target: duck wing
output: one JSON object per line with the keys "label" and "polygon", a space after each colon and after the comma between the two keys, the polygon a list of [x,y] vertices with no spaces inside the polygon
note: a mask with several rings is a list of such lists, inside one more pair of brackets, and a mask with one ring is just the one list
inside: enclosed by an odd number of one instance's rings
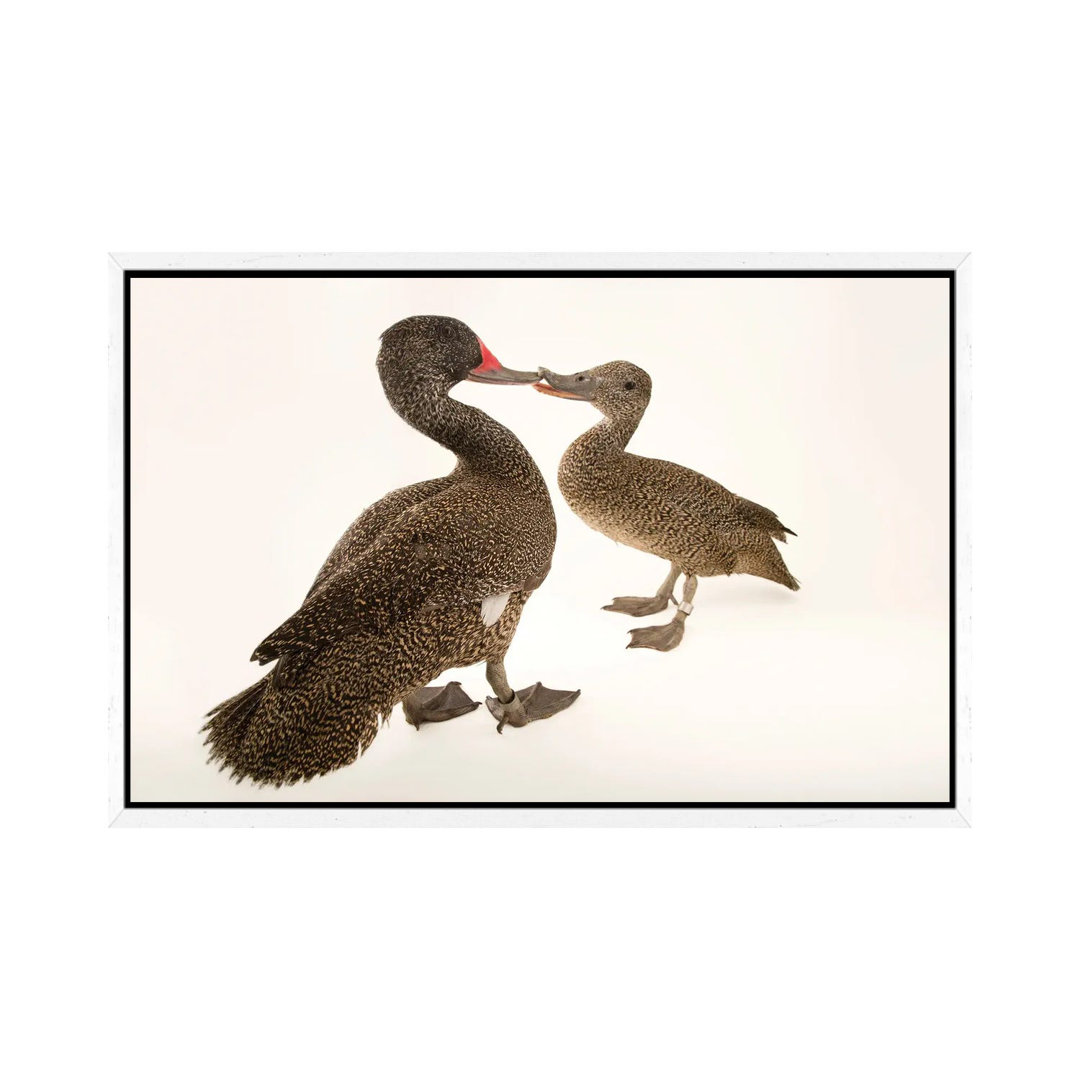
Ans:
{"label": "duck wing", "polygon": [[767,508],[735,494],[714,480],[685,466],[664,460],[639,457],[627,454],[626,458],[631,463],[627,473],[637,490],[640,504],[656,503],[659,514],[679,527],[691,528],[697,523],[722,532],[739,531],[744,527],[763,531],[773,538],[782,541],[795,532],[783,525],[775,513]]}
{"label": "duck wing", "polygon": [[312,594],[332,576],[367,549],[383,531],[396,521],[403,512],[447,490],[456,480],[456,472],[449,475],[420,482],[392,491],[362,512],[342,535],[319,571],[307,596]]}
{"label": "duck wing", "polygon": [[358,635],[384,632],[404,619],[424,614],[434,619],[439,607],[475,604],[486,620],[497,606],[491,600],[521,589],[535,589],[546,574],[555,540],[553,518],[548,529],[544,515],[530,514],[528,505],[517,505],[513,497],[494,498],[492,492],[466,485],[456,485],[400,513],[366,548],[316,584],[300,608],[257,647],[251,658],[263,664],[286,655],[299,656]]}
{"label": "duck wing", "polygon": [[738,508],[739,497],[705,475],[674,462],[625,454],[624,481],[637,498],[646,504],[652,503],[660,513],[675,521],[696,520],[718,527],[739,519]]}
{"label": "duck wing", "polygon": [[742,520],[764,530],[772,537],[785,543],[787,535],[796,536],[795,532],[781,523],[777,515],[767,508],[740,496],[735,496],[737,510]]}

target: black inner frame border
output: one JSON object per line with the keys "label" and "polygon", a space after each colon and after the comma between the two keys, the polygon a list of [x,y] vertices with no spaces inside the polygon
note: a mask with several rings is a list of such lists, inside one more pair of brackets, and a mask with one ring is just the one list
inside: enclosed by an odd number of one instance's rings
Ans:
{"label": "black inner frame border", "polygon": [[[124,809],[571,809],[956,809],[956,731],[957,717],[956,626],[956,399],[957,323],[955,270],[898,270],[558,269],[523,269],[237,270],[124,270],[123,274],[123,546],[124,632],[123,636],[124,744]],[[427,278],[436,277],[501,278],[937,278],[949,281],[949,561],[949,799],[943,802],[700,802],[360,802],[292,801],[167,802],[131,800],[130,616],[130,453],[131,281],[135,278],[232,278]]]}

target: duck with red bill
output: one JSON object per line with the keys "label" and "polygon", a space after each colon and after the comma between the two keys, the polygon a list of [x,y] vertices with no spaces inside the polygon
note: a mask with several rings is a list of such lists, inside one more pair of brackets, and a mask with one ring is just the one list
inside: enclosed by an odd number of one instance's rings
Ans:
{"label": "duck with red bill", "polygon": [[[274,667],[256,683],[211,710],[205,728],[211,758],[237,778],[260,784],[295,784],[352,764],[369,746],[398,703],[414,728],[447,721],[479,708],[458,681],[432,685],[446,671],[482,663],[493,695],[485,700],[499,732],[552,716],[573,704],[580,692],[547,688],[538,681],[515,691],[503,662],[526,603],[550,572],[557,525],[544,477],[517,435],[481,410],[449,395],[463,379],[496,385],[535,384],[540,374],[504,368],[468,325],[452,317],[418,315],[400,320],[382,333],[375,365],[389,406],[409,426],[455,454],[458,465],[448,474],[394,489],[361,512],[329,554],[301,606],[257,645],[251,659]],[[367,443],[375,463],[398,445]]]}

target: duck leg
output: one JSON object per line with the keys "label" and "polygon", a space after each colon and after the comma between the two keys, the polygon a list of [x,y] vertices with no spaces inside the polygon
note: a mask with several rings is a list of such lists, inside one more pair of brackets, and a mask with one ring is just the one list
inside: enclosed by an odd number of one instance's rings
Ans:
{"label": "duck leg", "polygon": [[673,563],[670,572],[654,597],[616,597],[611,604],[605,606],[603,610],[615,611],[637,617],[658,613],[666,608],[669,601],[674,599],[674,585],[681,571]]}
{"label": "duck leg", "polygon": [[460,682],[452,681],[443,687],[435,686],[426,687],[409,694],[402,702],[406,721],[418,730],[423,723],[443,722],[472,711],[479,706],[479,702],[471,699],[461,688]]}
{"label": "duck leg", "polygon": [[684,583],[682,598],[676,614],[669,624],[634,629],[630,631],[632,640],[626,648],[638,648],[643,647],[655,649],[659,651],[671,651],[681,642],[686,618],[693,610],[692,599],[696,591],[697,583],[696,575],[688,574]]}
{"label": "duck leg", "polygon": [[496,696],[486,698],[486,705],[498,721],[497,730],[500,734],[504,726],[522,727],[533,721],[551,716],[572,704],[580,696],[580,691],[563,691],[546,688],[539,682],[517,693],[510,687],[501,661],[487,663],[486,676]]}

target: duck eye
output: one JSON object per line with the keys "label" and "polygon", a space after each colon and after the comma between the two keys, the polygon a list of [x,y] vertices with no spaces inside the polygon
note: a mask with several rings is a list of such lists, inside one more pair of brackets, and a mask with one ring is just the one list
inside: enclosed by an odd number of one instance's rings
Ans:
{"label": "duck eye", "polygon": [[627,381],[625,384],[625,390],[633,390],[635,387],[635,383],[632,381]]}

